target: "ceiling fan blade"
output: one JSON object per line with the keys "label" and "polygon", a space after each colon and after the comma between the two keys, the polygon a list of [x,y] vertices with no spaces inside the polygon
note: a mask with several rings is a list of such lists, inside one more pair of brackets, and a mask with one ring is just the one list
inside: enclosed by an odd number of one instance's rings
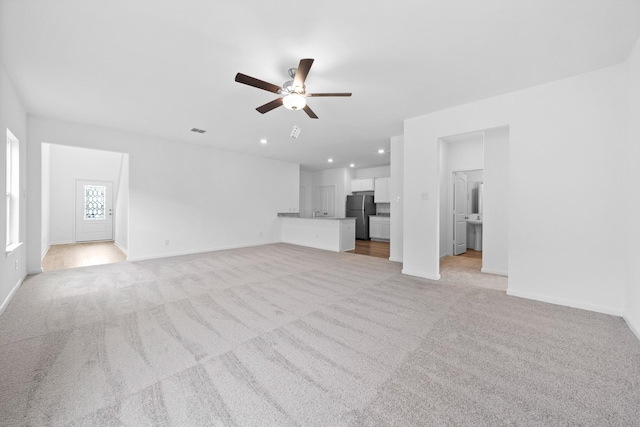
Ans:
{"label": "ceiling fan blade", "polygon": [[237,82],[251,86],[271,92],[275,93],[279,93],[282,87],[251,77],[241,73],[237,73],[235,80]]}
{"label": "ceiling fan blade", "polygon": [[298,87],[302,88],[306,79],[310,69],[315,59],[301,59],[298,66],[295,76],[294,81],[294,87]]}
{"label": "ceiling fan blade", "polygon": [[311,97],[348,97],[352,96],[352,93],[309,93],[304,96]]}
{"label": "ceiling fan blade", "polygon": [[305,106],[303,109],[307,114],[310,118],[314,119],[318,119],[318,116],[312,111],[308,105],[305,105]]}
{"label": "ceiling fan blade", "polygon": [[264,114],[278,107],[283,105],[283,98],[278,98],[274,100],[261,106],[256,108],[256,110],[262,114]]}

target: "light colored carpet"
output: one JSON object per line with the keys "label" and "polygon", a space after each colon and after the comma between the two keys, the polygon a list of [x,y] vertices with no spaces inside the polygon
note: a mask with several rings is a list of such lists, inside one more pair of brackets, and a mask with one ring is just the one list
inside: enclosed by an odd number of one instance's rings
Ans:
{"label": "light colored carpet", "polygon": [[448,283],[444,284],[400,275],[400,265],[376,258],[279,244],[167,259],[56,271],[27,278],[0,319],[0,424],[5,425],[169,425],[342,426],[413,425],[640,426],[640,344],[620,318],[510,297],[497,291]]}

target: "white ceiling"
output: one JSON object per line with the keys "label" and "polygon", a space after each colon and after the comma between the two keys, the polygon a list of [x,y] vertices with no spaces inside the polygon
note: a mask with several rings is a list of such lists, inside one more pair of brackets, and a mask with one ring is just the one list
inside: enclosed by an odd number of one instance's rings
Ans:
{"label": "white ceiling", "polygon": [[[353,161],[358,168],[389,164],[388,154],[379,155],[378,148],[389,149],[389,137],[401,134],[404,119],[623,62],[640,34],[640,0],[327,0],[319,2],[248,0],[0,0],[0,58],[31,114],[214,146],[299,163],[309,170],[346,166]],[[320,120],[309,119],[304,112],[279,108],[261,116],[255,108],[275,98],[274,94],[234,82],[237,71],[279,85],[288,80],[287,69],[296,67],[300,58],[316,59],[306,82],[308,92],[353,92],[352,98],[310,98],[309,104]],[[303,129],[297,141],[289,137],[294,124]],[[192,127],[208,130],[204,135],[189,132]],[[259,144],[260,138],[268,138],[269,144]]]}

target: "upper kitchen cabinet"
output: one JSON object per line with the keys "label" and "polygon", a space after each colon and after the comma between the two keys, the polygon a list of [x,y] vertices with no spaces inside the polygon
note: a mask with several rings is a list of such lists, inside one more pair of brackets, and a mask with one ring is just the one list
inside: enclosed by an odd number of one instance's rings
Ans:
{"label": "upper kitchen cabinet", "polygon": [[390,178],[375,178],[374,203],[391,203],[390,196]]}
{"label": "upper kitchen cabinet", "polygon": [[351,181],[351,192],[355,192],[374,191],[374,179],[370,178],[371,179],[355,179]]}

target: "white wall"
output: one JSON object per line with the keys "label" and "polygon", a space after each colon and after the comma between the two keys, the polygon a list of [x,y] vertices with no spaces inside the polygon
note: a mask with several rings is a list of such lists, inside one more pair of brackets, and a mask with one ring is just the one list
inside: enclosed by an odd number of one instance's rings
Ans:
{"label": "white wall", "polygon": [[111,151],[129,153],[129,232],[128,251],[130,260],[174,255],[277,242],[281,236],[276,213],[299,209],[299,165],[291,163],[255,157],[199,145],[171,141],[107,129],[30,116],[29,121],[29,195],[30,205],[28,221],[29,230],[28,261],[30,270],[40,270],[39,250],[33,250],[41,238],[41,142]]}
{"label": "white wall", "polygon": [[507,127],[491,129],[484,132],[483,210],[483,249],[482,272],[504,275],[508,275],[509,269],[509,179],[509,131]]}
{"label": "white wall", "polygon": [[[630,175],[628,179],[628,194],[630,205],[624,212],[636,213],[640,211],[640,194],[637,190],[637,186],[640,180],[640,132],[640,39],[636,44],[627,62],[627,72],[630,79],[629,93],[630,97],[629,112],[629,137],[626,155],[626,165]],[[629,279],[624,310],[624,318],[640,340],[640,247],[637,243],[640,233],[640,221],[635,220],[627,221],[614,217],[613,220],[623,222],[629,226],[630,237],[626,248]],[[616,209],[613,215],[623,212]]]}
{"label": "white wall", "polygon": [[[627,192],[622,185],[625,176],[620,164],[624,163],[627,144],[626,119],[627,76],[622,64],[590,73],[411,119],[405,121],[405,202],[404,225],[406,232],[404,236],[404,273],[439,279],[439,149],[438,139],[445,136],[505,126],[509,126],[509,235],[508,240],[509,294],[615,314],[622,314],[626,289],[626,249],[619,238],[628,234],[626,222],[615,220],[616,207],[626,204]],[[585,209],[585,200],[598,200]]]}
{"label": "white wall", "polygon": [[118,186],[115,207],[115,227],[114,231],[115,235],[115,244],[128,255],[129,215],[129,154],[121,153],[118,182]]}
{"label": "white wall", "polygon": [[[75,236],[76,180],[86,180],[112,182],[114,191],[114,210],[117,216],[117,204],[122,153],[53,144],[42,144],[49,147],[50,155],[50,173],[49,177],[50,187],[50,244],[59,244],[72,243],[76,241]],[[43,211],[47,209],[43,201]]]}
{"label": "white wall", "polygon": [[391,169],[390,165],[386,166],[382,166],[378,167],[357,169],[355,179],[381,178],[386,178],[391,176]]}
{"label": "white wall", "polygon": [[316,191],[313,186],[313,172],[309,171],[300,171],[300,187],[304,187],[304,200],[300,200],[300,207],[299,212],[302,214],[311,215],[315,208],[315,193]]}
{"label": "white wall", "polygon": [[[0,62],[0,130],[6,139],[6,132],[8,128],[19,141],[20,187],[19,238],[20,242],[25,242],[26,238],[27,206],[26,199],[27,177],[27,119],[26,110],[7,75],[4,66]],[[24,244],[8,254],[0,254],[0,313],[5,309],[11,296],[15,291],[26,275],[27,248]],[[0,203],[0,231],[0,240],[6,248],[6,199],[2,196]],[[0,185],[2,189],[6,189],[6,150],[4,145],[0,152]],[[36,251],[38,254],[40,245],[36,244]],[[19,265],[16,270],[16,261]]]}
{"label": "white wall", "polygon": [[41,258],[44,258],[50,246],[50,227],[51,215],[50,211],[51,191],[51,185],[50,180],[51,176],[50,169],[51,163],[50,144],[43,144],[42,149],[42,156],[41,160],[42,170],[41,182],[42,200],[42,210],[41,225],[42,229],[41,250]]}
{"label": "white wall", "polygon": [[390,261],[403,262],[403,236],[404,232],[403,228],[404,206],[404,136],[395,136],[390,139],[391,156],[390,173],[390,195],[391,199],[390,208]]}

